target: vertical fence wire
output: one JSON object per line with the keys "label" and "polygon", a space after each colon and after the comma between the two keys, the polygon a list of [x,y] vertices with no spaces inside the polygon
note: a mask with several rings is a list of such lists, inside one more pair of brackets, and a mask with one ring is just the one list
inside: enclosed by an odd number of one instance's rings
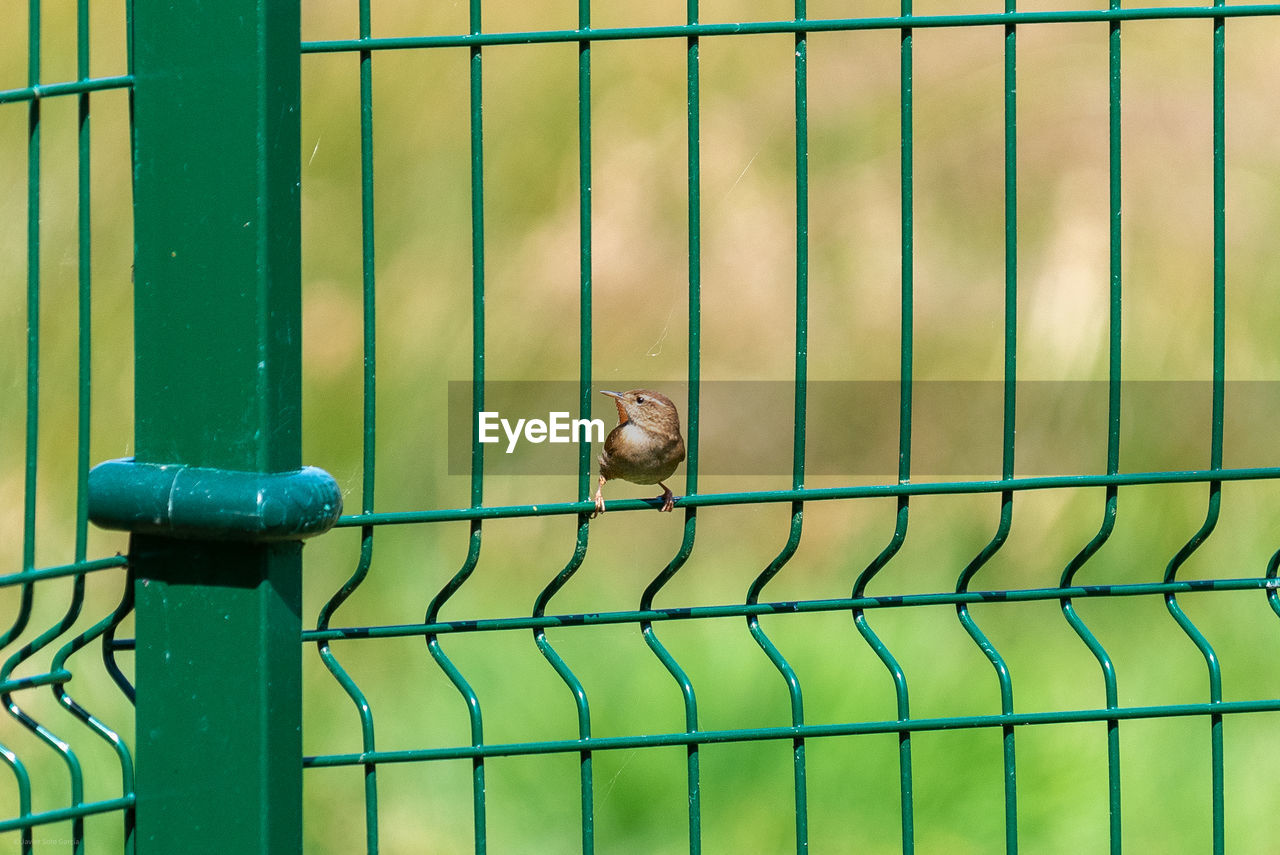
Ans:
{"label": "vertical fence wire", "polygon": [[[1210,471],[1221,470],[1223,460],[1223,441],[1225,357],[1225,20],[1221,15],[1212,18],[1212,186],[1213,257],[1212,276],[1212,381]],[[1210,802],[1212,847],[1215,855],[1225,852],[1224,752],[1221,714],[1216,711],[1209,716],[1211,780]],[[1208,693],[1211,704],[1222,700],[1221,669],[1217,654],[1209,641],[1185,613],[1172,592],[1164,596],[1168,611],[1204,658],[1208,674]],[[1168,562],[1164,578],[1167,583],[1175,580],[1180,569],[1214,531],[1221,512],[1221,480],[1210,480],[1205,519],[1199,528]],[[1224,0],[1214,0],[1214,8],[1225,6]]]}
{"label": "vertical fence wire", "polygon": [[[359,108],[361,199],[362,317],[363,368],[362,373],[362,463],[361,514],[374,512],[376,463],[375,450],[376,428],[376,290],[374,224],[372,74],[372,51],[363,48],[359,53]],[[376,750],[373,712],[365,694],[337,659],[326,639],[318,642],[318,652],[323,662],[355,705],[360,724],[362,752],[367,754]],[[358,564],[350,577],[323,606],[317,620],[317,628],[328,628],[335,612],[367,577],[373,563],[374,525],[362,525]],[[377,765],[371,762],[363,764],[364,804],[367,852],[371,855],[379,851]],[[359,31],[361,40],[371,36],[370,0],[359,0]]]}
{"label": "vertical fence wire", "polygon": [[[698,494],[698,444],[700,420],[701,340],[701,112],[698,36],[688,36],[685,43],[685,81],[687,166],[689,238],[689,405],[686,412],[685,494]],[[678,686],[685,711],[685,733],[698,733],[698,697],[689,676],[659,639],[651,621],[640,621],[641,635]],[[698,507],[686,507],[684,527],[676,554],[640,595],[640,611],[652,610],[655,597],[689,559],[698,530]],[[698,742],[691,740],[685,748],[685,783],[689,805],[689,850],[691,855],[701,852],[701,775],[699,769]],[[688,0],[685,21],[692,26],[698,22],[698,0]]]}
{"label": "vertical fence wire", "polygon": [[[795,341],[792,490],[804,489],[805,475],[808,346],[808,134],[807,33],[798,26],[794,38],[795,175]],[[764,631],[756,614],[747,618],[749,632],[783,678],[787,687],[792,727],[804,726],[803,695],[798,675],[782,653]],[[757,604],[764,588],[792,558],[801,543],[804,502],[795,500],[792,504],[788,538],[778,554],[751,583],[745,600],[748,605]],[[807,779],[804,736],[795,736],[792,741],[792,757],[795,815],[795,834],[797,851],[807,851],[809,841]],[[794,12],[796,23],[801,26],[806,16],[806,0],[796,0]]]}
{"label": "vertical fence wire", "polygon": [[[579,205],[579,315],[580,319],[579,364],[579,411],[584,419],[591,417],[592,343],[592,278],[591,39],[584,38],[577,41]],[[592,735],[589,703],[585,687],[550,643],[543,628],[534,628],[535,645],[571,692],[575,708],[579,740],[587,740]],[[590,513],[580,510],[577,515],[574,550],[564,567],[537,596],[532,612],[534,617],[544,616],[550,601],[578,570],[586,556]],[[579,751],[580,819],[582,852],[593,853],[595,840],[594,793],[591,749]],[[591,468],[590,445],[579,444],[578,465],[578,501],[588,500]],[[578,30],[590,30],[591,0],[578,0]]]}
{"label": "vertical fence wire", "polygon": [[[21,572],[34,570],[37,457],[36,446],[38,436],[40,291],[39,287],[40,129],[40,101],[33,98],[28,105],[27,162],[27,304],[25,445],[22,550]],[[40,0],[30,0],[28,8],[28,85],[34,87],[40,82]],[[25,765],[14,751],[0,743],[0,757],[13,772],[18,792],[18,813],[25,815],[31,812],[30,776]],[[20,600],[12,624],[0,637],[0,648],[6,647],[24,631],[33,608],[34,583],[26,580],[21,587]],[[31,851],[30,834],[24,831],[21,846],[24,853]],[[0,698],[11,711],[11,700],[6,696]]]}
{"label": "vertical fence wire", "polygon": [[[1109,25],[1108,48],[1108,122],[1109,191],[1108,229],[1109,258],[1108,395],[1106,472],[1113,475],[1119,471],[1121,400],[1122,265],[1121,94],[1121,23],[1113,20]],[[1119,720],[1111,717],[1106,723],[1107,753],[1108,831],[1111,854],[1118,855],[1122,850],[1122,832]],[[1119,704],[1116,672],[1112,657],[1076,611],[1071,598],[1066,597],[1060,602],[1065,618],[1097,660],[1102,672],[1106,708],[1113,711]],[[1074,585],[1077,573],[1105,544],[1114,530],[1118,513],[1118,489],[1112,484],[1105,488],[1103,516],[1098,532],[1067,564],[1059,584],[1064,588]],[[1119,0],[1111,0],[1111,8],[1119,9]]]}
{"label": "vertical fence wire", "polygon": [[[1013,478],[1015,465],[1017,320],[1018,275],[1017,262],[1017,109],[1016,24],[1009,22],[1004,25],[1004,182],[1005,268],[1004,320],[1003,415],[1001,477],[1006,480]],[[1005,850],[1011,855],[1017,851],[1018,841],[1015,729],[1007,724],[1002,727],[1003,777],[1005,814]],[[956,610],[962,625],[994,667],[999,685],[1001,714],[1013,713],[1013,693],[1012,678],[1005,660],[970,614],[967,603],[959,603]],[[1014,491],[1002,490],[999,523],[991,539],[961,573],[956,587],[957,593],[967,591],[974,576],[1004,545],[1011,530]],[[1016,0],[1006,0],[1005,12],[1016,12]]]}
{"label": "vertical fence wire", "polygon": [[[911,458],[914,338],[914,244],[913,71],[912,28],[902,27],[899,40],[900,190],[900,319],[898,483],[908,483],[911,477]],[[872,628],[863,608],[855,608],[852,613],[857,629],[888,670],[894,687],[896,716],[902,723],[910,720],[909,692],[905,673],[898,661]],[[911,729],[904,728],[898,732],[899,804],[903,854],[909,855],[915,850],[913,779],[911,757]],[[864,597],[869,583],[897,554],[905,542],[909,524],[910,496],[904,495],[897,498],[894,530],[889,541],[858,577],[851,593],[852,598]],[[908,19],[912,13],[912,0],[902,0],[901,15]]]}
{"label": "vertical fence wire", "polygon": [[[133,612],[134,596],[134,587],[131,579],[127,579],[124,585],[121,600],[112,615],[104,621],[105,625],[101,631],[101,652],[104,668],[112,680],[132,704],[136,700],[134,687],[117,661],[116,654],[125,647],[116,638],[116,633],[121,624]],[[125,0],[126,37],[125,44],[127,80],[133,79],[135,48],[133,36],[134,0]],[[136,174],[135,168],[137,164],[135,140],[135,122],[129,121],[129,151],[131,180]],[[130,85],[127,89],[128,113],[133,117],[135,98],[133,89]],[[126,818],[127,825],[133,823],[133,810],[130,806]],[[131,787],[124,792],[133,792]]]}
{"label": "vertical fence wire", "polygon": [[[688,279],[688,404],[686,412],[686,494],[697,494],[700,420],[701,243],[701,169],[700,150],[701,126],[699,38],[693,35],[686,37],[687,183]],[[641,621],[640,626],[643,639],[675,681],[681,693],[686,732],[693,735],[699,729],[696,694],[691,679],[658,637],[651,621]],[[701,781],[698,743],[692,739],[686,746],[686,782],[688,813],[688,842],[691,855],[701,853],[702,841]],[[674,557],[646,587],[641,596],[639,610],[651,610],[657,594],[685,564],[693,551],[696,537],[696,506],[684,507],[685,515],[681,543]],[[691,27],[698,23],[698,0],[687,0],[686,21]]]}
{"label": "vertical fence wire", "polygon": [[[468,51],[469,83],[469,116],[472,296],[472,413],[484,411],[485,345],[485,280],[482,47],[473,44]],[[426,640],[429,652],[461,695],[466,705],[472,746],[483,745],[483,719],[479,696],[444,650],[436,633],[427,633]],[[468,551],[461,567],[432,600],[424,617],[424,623],[435,623],[444,604],[471,576],[479,562],[482,539],[482,520],[474,519],[469,522]],[[474,847],[476,854],[487,851],[485,780],[484,757],[478,755],[472,758],[472,800]],[[477,509],[483,505],[483,447],[480,440],[477,418],[473,416],[470,455],[470,506]],[[469,11],[469,29],[472,34],[481,33],[482,24],[480,0],[471,0]]]}

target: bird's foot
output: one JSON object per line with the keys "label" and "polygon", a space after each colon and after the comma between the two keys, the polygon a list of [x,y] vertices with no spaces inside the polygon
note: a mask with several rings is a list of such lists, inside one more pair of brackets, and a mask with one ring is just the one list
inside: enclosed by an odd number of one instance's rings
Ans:
{"label": "bird's foot", "polygon": [[674,502],[675,498],[671,490],[664,484],[658,484],[663,487],[663,495],[661,496],[663,503],[659,510],[661,512],[672,512],[674,508]]}
{"label": "bird's foot", "polygon": [[594,497],[595,510],[588,518],[593,519],[605,512],[605,501],[601,489],[598,489]]}

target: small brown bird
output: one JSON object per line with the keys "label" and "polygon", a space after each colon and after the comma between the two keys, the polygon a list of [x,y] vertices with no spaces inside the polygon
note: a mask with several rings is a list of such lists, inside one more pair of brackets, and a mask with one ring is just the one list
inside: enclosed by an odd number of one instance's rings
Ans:
{"label": "small brown bird", "polygon": [[606,438],[603,451],[599,457],[599,485],[594,498],[596,510],[593,517],[606,511],[602,491],[606,481],[618,478],[638,484],[657,484],[663,488],[661,511],[673,511],[675,497],[662,480],[669,478],[686,456],[676,407],[666,396],[649,390],[639,389],[620,393],[609,391],[601,392],[615,400],[620,422]]}

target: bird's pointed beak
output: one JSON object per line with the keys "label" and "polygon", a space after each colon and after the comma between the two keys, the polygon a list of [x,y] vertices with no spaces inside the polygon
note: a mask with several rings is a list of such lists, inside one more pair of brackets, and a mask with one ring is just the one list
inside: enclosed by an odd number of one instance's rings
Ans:
{"label": "bird's pointed beak", "polygon": [[600,393],[612,397],[615,401],[620,424],[624,423],[628,421],[628,416],[625,408],[623,395],[617,392],[602,390]]}

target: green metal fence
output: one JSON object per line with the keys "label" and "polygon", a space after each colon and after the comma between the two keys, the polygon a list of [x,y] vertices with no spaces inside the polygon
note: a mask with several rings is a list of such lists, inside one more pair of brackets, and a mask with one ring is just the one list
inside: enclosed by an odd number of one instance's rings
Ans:
{"label": "green metal fence", "polygon": [[[0,436],[9,504],[3,597],[1,837],[20,851],[115,848],[136,851],[366,851],[724,849],[1009,851],[1270,851],[1259,822],[1277,763],[1276,585],[1274,455],[1232,459],[1228,436],[1268,434],[1268,415],[1230,418],[1228,401],[1265,407],[1269,383],[1275,361],[1266,297],[1274,268],[1250,228],[1269,237],[1266,196],[1280,163],[1228,142],[1229,122],[1273,111],[1274,81],[1230,77],[1228,35],[1274,37],[1280,4],[1151,7],[955,9],[792,10],[769,18],[689,6],[663,22],[624,26],[625,10],[581,0],[574,21],[487,29],[480,0],[436,31],[395,5],[385,13],[410,32],[375,36],[376,5],[360,0],[350,37],[312,37],[348,25],[284,0],[238,0],[205,8],[134,0],[101,27],[87,0],[46,20],[38,0],[27,8],[26,82],[0,80],[3,127],[7,196],[24,196],[26,248],[2,260],[10,335],[0,378],[26,394],[25,422],[11,403]],[[620,261],[616,235],[596,235],[601,53],[617,45],[679,59],[684,158],[663,163],[682,183],[687,332],[680,350],[687,463],[675,515],[656,517],[653,500],[611,497],[607,516],[592,520],[593,448],[576,447],[577,478],[485,475],[496,455],[470,423],[467,476],[445,474],[444,418],[403,397],[406,387],[435,404],[469,350],[470,415],[486,408],[496,346],[545,338],[573,342],[577,416],[597,416],[596,393],[616,378],[597,345],[626,321],[601,305],[597,276]],[[1028,232],[1022,40],[1070,33],[1095,47],[1104,87],[1086,94],[1104,107],[1102,311],[1088,320],[1103,355],[1093,388],[1101,453],[1085,472],[1028,475],[1016,453],[1026,447],[1025,318]],[[918,321],[924,255],[918,207],[940,186],[917,175],[940,145],[919,127],[917,41],[935,46],[973,34],[994,38],[1002,144],[963,168],[998,174],[1003,284],[996,315],[953,325],[961,342],[999,340],[998,472],[983,478],[932,477],[919,468],[921,354],[947,322]],[[1145,285],[1130,264],[1130,142],[1144,125],[1126,114],[1125,38],[1175,24],[1194,29],[1194,62],[1205,63],[1204,210],[1165,210],[1158,223],[1194,216],[1208,225],[1209,277],[1195,282],[1208,356],[1192,369],[1205,403],[1129,443],[1123,358],[1162,342],[1124,335],[1132,305],[1180,298]],[[754,39],[788,57],[790,226],[770,236],[794,273],[767,296],[724,301],[737,284],[704,274],[722,202],[709,200],[705,51]],[[576,73],[572,131],[527,130],[574,141],[577,329],[555,303],[546,315],[507,304],[541,299],[492,266],[513,200],[545,190],[506,185],[491,146],[522,147],[491,130],[503,92],[485,73],[504,51],[546,50]],[[868,167],[892,191],[893,325],[856,342],[822,339],[864,287],[831,277],[828,184],[811,159],[860,144],[815,105],[833,86],[816,63],[879,31],[891,39],[891,157]],[[379,207],[408,178],[381,146],[410,127],[385,120],[376,69],[401,57],[450,57],[423,91],[466,82],[457,113],[420,118],[466,153],[447,170],[456,198],[409,197],[443,222],[451,204],[469,241],[469,286],[430,268],[399,285],[375,251],[405,241],[401,208]],[[787,482],[700,470],[717,438],[703,380],[748,380],[707,365],[710,336],[765,339],[787,329]],[[878,478],[809,476],[817,436],[841,429],[811,421],[826,382],[867,376],[813,371],[812,353],[836,346],[854,360],[892,352],[895,469]],[[1192,466],[1126,467],[1132,449],[1184,422],[1208,425]],[[306,343],[346,338],[348,360],[317,368],[304,344],[304,308],[331,280],[343,299]],[[351,210],[307,198],[308,166],[324,148],[350,192]],[[1046,495],[1074,505],[1047,515],[1027,510],[1023,548],[1007,563],[1015,513]],[[419,312],[439,340],[413,351],[393,319]],[[750,300],[785,299],[790,316],[753,331]],[[940,287],[976,292],[978,276],[958,265]],[[360,256],[323,246],[327,233],[347,228]],[[1246,364],[1226,348],[1229,324],[1254,351]],[[132,333],[99,290],[132,301]],[[978,120],[962,115],[930,132],[964,136]],[[422,383],[383,379],[423,358]],[[1165,539],[1125,534],[1125,510]],[[1166,258],[1193,253],[1173,235],[1155,243]],[[1063,79],[1047,97],[1068,103],[1080,87]],[[740,557],[763,543],[771,556],[744,570]],[[1143,380],[1186,380],[1143,361]],[[1068,444],[1080,433],[1065,419],[1049,434]],[[933,538],[957,540],[939,556],[918,551]],[[346,109],[355,131],[318,123]],[[89,135],[105,114],[115,147]],[[304,575],[301,540],[334,528],[313,544]],[[623,773],[635,757],[648,772],[639,784]],[[1155,39],[1140,57],[1184,49]],[[92,44],[120,64],[99,73]],[[75,149],[53,147],[48,129],[75,139]],[[535,361],[520,379],[556,379]],[[967,502],[957,524],[928,524]],[[501,85],[544,85],[508,72]],[[1233,305],[1229,284],[1259,302]]]}

